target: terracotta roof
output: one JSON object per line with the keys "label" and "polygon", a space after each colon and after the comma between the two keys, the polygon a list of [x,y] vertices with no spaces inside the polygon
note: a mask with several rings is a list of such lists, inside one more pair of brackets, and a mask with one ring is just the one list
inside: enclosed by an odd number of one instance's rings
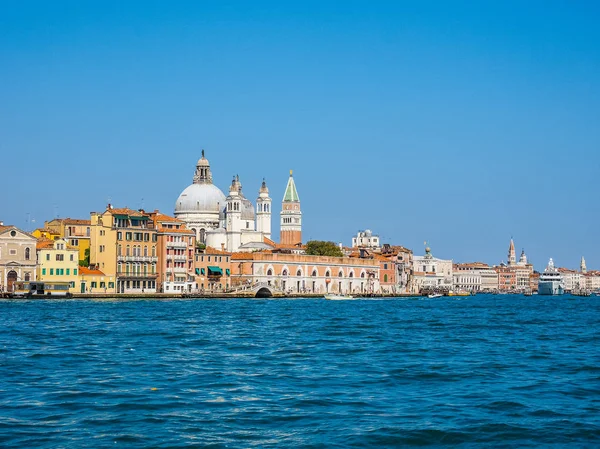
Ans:
{"label": "terracotta roof", "polygon": [[204,254],[211,255],[231,255],[231,253],[224,251],[222,251],[212,247],[206,247],[204,251]]}
{"label": "terracotta roof", "polygon": [[276,242],[266,237],[264,237],[263,240],[263,242],[274,247],[277,245]]}
{"label": "terracotta roof", "polygon": [[44,238],[40,238],[37,242],[36,247],[37,250],[53,248],[54,244],[54,240]]}
{"label": "terracotta roof", "polygon": [[172,222],[184,224],[184,222],[174,217],[170,216],[167,215],[157,211],[149,213],[148,214],[152,220],[159,222]]}
{"label": "terracotta roof", "polygon": [[63,220],[64,224],[75,225],[91,225],[91,220],[79,219],[75,219],[67,218]]}
{"label": "terracotta roof", "polygon": [[126,207],[124,208],[111,208],[106,210],[106,212],[108,212],[112,214],[113,215],[126,215],[130,216],[139,217],[145,216],[140,211],[130,209]]}
{"label": "terracotta roof", "polygon": [[191,230],[187,229],[178,229],[170,228],[158,227],[156,232],[163,233],[174,233],[187,234],[193,236],[196,234]]}
{"label": "terracotta roof", "polygon": [[236,260],[253,259],[253,253],[241,252],[231,253],[231,260]]}
{"label": "terracotta roof", "polygon": [[80,275],[89,275],[106,276],[103,272],[97,269],[92,269],[85,267],[79,267],[79,271]]}

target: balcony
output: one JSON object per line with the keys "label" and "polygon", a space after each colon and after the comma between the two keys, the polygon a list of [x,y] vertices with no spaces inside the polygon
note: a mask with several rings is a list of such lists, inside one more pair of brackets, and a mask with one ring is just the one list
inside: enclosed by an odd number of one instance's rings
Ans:
{"label": "balcony", "polygon": [[166,242],[166,246],[168,247],[181,248],[187,248],[188,244],[189,243],[183,242]]}
{"label": "balcony", "polygon": [[158,257],[152,256],[117,256],[117,261],[120,262],[156,262],[158,261]]}

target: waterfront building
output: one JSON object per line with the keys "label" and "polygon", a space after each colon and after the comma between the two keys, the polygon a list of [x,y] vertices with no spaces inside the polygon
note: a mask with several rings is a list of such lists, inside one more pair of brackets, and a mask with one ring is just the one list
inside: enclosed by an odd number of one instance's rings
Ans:
{"label": "waterfront building", "polygon": [[228,291],[231,287],[231,253],[210,247],[203,249],[197,249],[195,254],[194,269],[194,290],[203,293],[211,293]]}
{"label": "waterfront building", "polygon": [[379,236],[373,234],[371,230],[367,229],[363,231],[358,231],[357,235],[352,238],[352,248],[367,248],[372,250],[377,251],[381,249],[380,240]]}
{"label": "waterfront building", "polygon": [[155,210],[147,214],[156,231],[157,239],[157,292],[191,292],[194,287],[194,255],[196,243],[196,236],[193,230],[188,230],[184,222]]}
{"label": "waterfront building", "polygon": [[115,276],[105,274],[104,272],[95,268],[80,267],[79,272],[79,286],[77,290],[81,293],[98,294],[111,294],[115,292]]}
{"label": "waterfront building", "polygon": [[231,257],[231,273],[232,285],[238,287],[249,286],[259,283],[287,293],[315,293],[368,294],[380,292],[380,266],[379,261],[373,258],[316,256],[278,252],[263,251],[251,253],[234,253]]}
{"label": "waterfront building", "polygon": [[185,223],[188,229],[192,230],[195,234],[197,242],[212,247],[219,248],[224,244],[226,249],[230,251],[253,251],[259,249],[269,249],[273,247],[264,244],[265,238],[271,238],[271,200],[265,180],[259,190],[256,214],[252,203],[243,194],[241,182],[239,176],[234,176],[227,198],[220,189],[213,184],[213,177],[210,165],[202,149],[202,157],[198,160],[192,184],[181,193],[175,205],[175,217]]}
{"label": "waterfront building", "polygon": [[51,233],[58,236],[58,238],[62,238],[66,239],[68,244],[77,248],[79,252],[78,258],[80,261],[84,261],[88,259],[89,255],[91,232],[91,224],[90,220],[66,218],[57,218],[50,221],[45,221],[45,228],[51,231]]}
{"label": "waterfront building", "polygon": [[444,291],[452,289],[453,277],[453,264],[452,260],[445,260],[434,257],[431,253],[431,249],[427,246],[424,256],[413,256],[413,275],[411,288],[413,293],[418,293],[427,290],[442,290]]}
{"label": "waterfront building", "polygon": [[533,265],[529,263],[526,254],[523,250],[517,262],[514,242],[511,237],[508,253],[508,264],[502,263],[494,268],[498,275],[498,290],[505,292],[522,292],[535,290],[537,287],[532,277],[533,273]]}
{"label": "waterfront building", "polygon": [[379,273],[380,293],[387,294],[392,294],[397,292],[397,281],[396,277],[397,273],[396,266],[396,254],[382,254],[374,253],[374,257],[379,263]]}
{"label": "waterfront building", "polygon": [[587,290],[595,292],[600,292],[600,271],[592,270],[586,270],[585,277]]}
{"label": "waterfront building", "polygon": [[584,274],[578,271],[570,269],[560,267],[556,269],[562,275],[564,284],[564,288],[565,292],[572,292],[588,288],[586,278]]}
{"label": "waterfront building", "polygon": [[302,215],[299,197],[293,176],[293,173],[290,169],[290,174],[282,203],[282,209],[280,213],[280,243],[283,245],[289,245],[293,246],[302,244]]}
{"label": "waterfront building", "polygon": [[68,282],[70,285],[69,291],[73,293],[77,292],[79,277],[78,273],[79,269],[79,249],[68,244],[66,239],[58,238],[57,240],[39,239],[36,245],[37,255],[37,279],[41,281],[49,281]]}
{"label": "waterfront building", "polygon": [[456,290],[462,290],[472,292],[488,292],[498,290],[498,273],[487,264],[479,262],[471,263],[455,264],[453,267],[453,288]]}
{"label": "waterfront building", "polygon": [[36,249],[37,239],[32,235],[14,226],[5,226],[0,221],[0,291],[7,292],[12,292],[14,282],[19,281],[32,281],[36,280]]}
{"label": "waterfront building", "polygon": [[91,212],[91,232],[90,267],[100,270],[108,276],[114,276],[116,280],[116,293],[149,293],[156,292],[157,268],[157,234],[153,224],[149,217],[142,212],[126,208],[114,208],[110,203],[104,212]]}

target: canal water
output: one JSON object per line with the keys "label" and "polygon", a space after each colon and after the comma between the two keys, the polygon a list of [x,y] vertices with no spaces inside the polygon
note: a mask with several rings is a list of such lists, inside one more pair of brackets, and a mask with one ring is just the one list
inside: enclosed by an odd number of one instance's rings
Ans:
{"label": "canal water", "polygon": [[0,302],[0,448],[166,448],[205,447],[215,448],[282,447],[320,448],[442,446],[471,447],[600,447],[600,298],[496,296],[484,295],[464,298],[327,301],[323,299],[264,300],[248,299],[210,300],[41,300]]}

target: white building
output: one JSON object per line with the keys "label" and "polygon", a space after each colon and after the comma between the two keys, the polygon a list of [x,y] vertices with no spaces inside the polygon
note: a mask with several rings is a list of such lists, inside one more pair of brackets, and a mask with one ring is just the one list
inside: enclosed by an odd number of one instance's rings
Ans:
{"label": "white building", "polygon": [[415,293],[425,290],[451,290],[453,281],[453,265],[452,260],[445,260],[433,257],[430,248],[426,248],[426,254],[423,256],[413,256],[413,269],[412,286],[411,290]]}
{"label": "white building", "polygon": [[498,273],[486,264],[477,262],[475,263],[455,264],[453,267],[453,288],[456,290],[462,290],[471,292],[488,291],[494,291],[498,289]]}
{"label": "white building", "polygon": [[14,226],[4,226],[0,221],[0,290],[6,292],[13,292],[13,284],[17,281],[32,281],[36,280],[36,268],[37,264],[36,251],[36,246],[37,240],[31,235],[21,230]]}
{"label": "white building", "polygon": [[268,189],[264,180],[259,191],[256,214],[252,203],[243,194],[239,176],[234,177],[227,197],[214,184],[209,162],[206,158],[202,149],[202,156],[197,163],[193,183],[180,194],[175,206],[175,217],[186,223],[188,228],[194,231],[197,241],[208,246],[216,248],[225,248],[228,252],[251,251],[259,249],[271,249],[272,247],[264,243],[265,238],[271,238],[271,200]]}
{"label": "white building", "polygon": [[380,240],[379,236],[373,235],[371,230],[368,229],[363,231],[358,231],[357,236],[352,238],[352,248],[366,248],[375,250],[379,250],[381,248],[380,244]]}

